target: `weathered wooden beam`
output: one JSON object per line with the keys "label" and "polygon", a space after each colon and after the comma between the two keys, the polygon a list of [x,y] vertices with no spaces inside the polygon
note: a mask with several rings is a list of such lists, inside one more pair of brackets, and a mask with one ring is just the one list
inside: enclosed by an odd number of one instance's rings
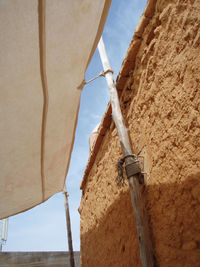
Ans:
{"label": "weathered wooden beam", "polygon": [[75,267],[74,256],[72,241],[71,225],[70,218],[69,208],[68,199],[68,194],[66,188],[65,188],[63,192],[64,193],[65,205],[66,217],[67,229],[68,239],[68,243],[70,258],[70,267]]}
{"label": "weathered wooden beam", "polygon": [[[144,209],[144,204],[142,201],[138,175],[135,175],[128,178],[132,204],[134,211],[134,216],[137,230],[141,261],[143,267],[150,267],[154,266],[154,260],[151,241],[149,235],[149,231],[148,227],[147,220]],[[110,98],[112,109],[112,116],[117,129],[120,141],[123,154],[125,158],[125,162],[126,166],[132,164],[135,162],[133,157],[126,157],[133,154],[131,147],[127,129],[125,126],[120,106],[117,91],[114,82],[113,77],[113,73],[111,69],[102,38],[101,38],[98,45],[98,49],[104,70],[107,83],[110,94]]]}

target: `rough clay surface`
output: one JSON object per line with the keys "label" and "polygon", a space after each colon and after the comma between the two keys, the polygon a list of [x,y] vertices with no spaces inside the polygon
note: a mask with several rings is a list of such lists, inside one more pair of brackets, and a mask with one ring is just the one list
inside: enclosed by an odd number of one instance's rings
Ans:
{"label": "rough clay surface", "polygon": [[[200,0],[172,1],[157,0],[155,14],[146,28],[144,33],[142,42],[136,58],[135,67],[131,73],[121,97],[121,105],[126,123],[129,127],[134,152],[137,153],[142,150],[146,152],[145,160],[148,164],[148,177],[143,195],[148,215],[156,260],[159,266],[166,266],[195,267],[200,266],[200,76]],[[116,130],[112,123],[110,128],[107,132],[83,190],[83,194],[80,207],[81,219],[81,244],[82,266],[86,267],[127,266],[141,266],[135,226],[128,187],[127,185],[120,189],[115,185],[116,169],[116,163],[122,155]]]}

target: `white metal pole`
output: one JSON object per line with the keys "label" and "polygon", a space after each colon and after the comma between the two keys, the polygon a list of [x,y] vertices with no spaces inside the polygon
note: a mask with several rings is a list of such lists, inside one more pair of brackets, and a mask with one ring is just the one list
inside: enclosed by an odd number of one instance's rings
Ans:
{"label": "white metal pole", "polygon": [[101,38],[99,42],[98,47],[98,48],[100,56],[104,70],[104,72],[106,72],[105,76],[110,94],[110,98],[112,109],[112,116],[114,121],[117,128],[120,141],[123,145],[123,152],[125,156],[131,154],[132,154],[131,148],[130,144],[127,130],[125,126],[119,102],[117,91],[114,83],[113,76],[113,72],[111,71],[109,72],[111,69],[108,58],[106,52],[102,37]]}
{"label": "white metal pole", "polygon": [[[132,204],[134,211],[134,216],[137,230],[141,261],[143,267],[150,267],[154,266],[154,259],[152,251],[152,247],[151,242],[149,236],[149,231],[143,203],[142,202],[140,189],[138,175],[135,175],[128,178]],[[120,141],[123,154],[125,158],[125,162],[126,166],[134,163],[133,157],[126,157],[132,155],[132,151],[128,134],[127,129],[125,126],[120,106],[117,91],[114,82],[113,77],[113,73],[111,69],[102,38],[101,38],[98,45],[98,49],[104,70],[107,83],[110,94],[110,98],[112,109],[112,116],[116,126],[118,133]]]}
{"label": "white metal pole", "polygon": [[8,227],[8,218],[6,218],[2,220],[1,230],[0,245],[0,251],[2,251],[3,242],[5,245],[6,240],[7,242]]}

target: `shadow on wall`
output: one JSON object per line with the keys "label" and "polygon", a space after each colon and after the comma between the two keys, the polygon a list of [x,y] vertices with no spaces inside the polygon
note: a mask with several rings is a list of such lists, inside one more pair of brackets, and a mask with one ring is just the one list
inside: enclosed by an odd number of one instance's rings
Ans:
{"label": "shadow on wall", "polygon": [[[187,266],[191,266],[195,267],[200,266],[200,176],[200,172],[188,177],[183,183],[178,183],[150,185],[144,191],[143,195],[147,212],[149,216],[149,223],[151,227],[153,243],[156,259],[159,266],[178,266],[182,267]],[[135,223],[133,216],[133,212],[130,200],[129,190],[126,190],[120,194],[118,199],[108,208],[106,214],[98,221],[96,221],[96,227],[81,236],[82,266],[92,266],[105,267],[109,266],[118,267],[141,266],[140,262]]]}

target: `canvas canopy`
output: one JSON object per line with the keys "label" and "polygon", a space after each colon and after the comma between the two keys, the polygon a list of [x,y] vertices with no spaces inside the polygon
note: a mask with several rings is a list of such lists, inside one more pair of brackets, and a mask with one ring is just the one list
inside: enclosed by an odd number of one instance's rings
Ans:
{"label": "canvas canopy", "polygon": [[0,0],[0,7],[0,75],[0,120],[1,124],[0,137],[0,219],[26,210],[46,200],[54,194],[63,190],[71,155],[81,92],[84,82],[84,74],[101,35],[111,1],[105,0],[57,0],[40,1],[32,0]]}

